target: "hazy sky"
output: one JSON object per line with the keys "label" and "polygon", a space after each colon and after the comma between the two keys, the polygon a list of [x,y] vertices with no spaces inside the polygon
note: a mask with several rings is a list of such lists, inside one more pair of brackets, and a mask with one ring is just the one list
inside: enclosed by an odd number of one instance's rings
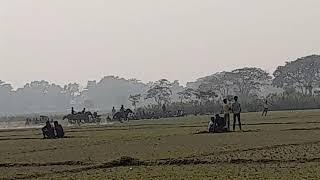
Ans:
{"label": "hazy sky", "polygon": [[136,78],[145,81],[167,78],[171,80],[177,79],[184,83],[216,72],[246,66],[257,66],[272,72],[276,66],[303,56],[320,53],[320,0],[315,0],[0,0],[0,79],[12,83],[16,86],[22,86],[25,82],[44,79],[61,84],[67,81],[74,81],[84,83],[88,80],[98,79],[106,75],[116,75],[127,78]]}

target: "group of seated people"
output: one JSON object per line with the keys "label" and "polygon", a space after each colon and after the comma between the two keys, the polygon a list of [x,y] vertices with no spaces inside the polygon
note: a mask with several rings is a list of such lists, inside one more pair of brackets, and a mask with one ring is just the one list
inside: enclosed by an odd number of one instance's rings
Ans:
{"label": "group of seated people", "polygon": [[209,122],[208,131],[210,133],[221,133],[228,132],[227,124],[225,118],[222,117],[218,114],[217,113],[215,117],[211,117],[211,121]]}
{"label": "group of seated people", "polygon": [[47,121],[45,126],[42,128],[43,138],[45,139],[49,139],[64,138],[64,134],[65,135],[63,127],[56,121],[54,121],[54,128],[49,121]]}

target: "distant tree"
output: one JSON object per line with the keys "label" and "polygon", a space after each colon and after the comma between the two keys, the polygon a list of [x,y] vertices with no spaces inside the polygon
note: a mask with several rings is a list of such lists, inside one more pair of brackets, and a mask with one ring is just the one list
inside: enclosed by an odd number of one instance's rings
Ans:
{"label": "distant tree", "polygon": [[132,78],[127,80],[130,82],[135,83],[140,83],[142,81],[135,78]]}
{"label": "distant tree", "polygon": [[301,93],[306,94],[312,95],[313,94],[313,90],[315,86],[319,86],[320,80],[320,56],[318,55],[312,55],[310,56],[305,57],[295,60],[296,61],[287,62],[285,66],[279,66],[273,74],[274,76],[273,84],[278,87],[286,87],[291,86],[289,87],[297,88]]}
{"label": "distant tree", "polygon": [[76,83],[69,83],[69,84],[64,86],[64,91],[72,97],[75,97],[80,94],[80,85]]}
{"label": "distant tree", "polygon": [[230,93],[230,91],[233,87],[232,80],[229,78],[232,78],[232,76],[229,76],[227,72],[220,72],[202,79],[201,86],[206,86],[206,88],[209,88],[214,91],[218,94],[224,97],[228,96]]}
{"label": "distant tree", "polygon": [[215,91],[209,86],[206,85],[208,84],[204,84],[200,85],[198,89],[194,91],[193,90],[193,95],[195,95],[195,97],[201,102],[199,103],[204,103],[209,102],[214,100],[217,95]]}
{"label": "distant tree", "polygon": [[156,81],[156,82],[152,84],[151,88],[147,91],[146,99],[154,99],[158,106],[161,107],[162,104],[165,104],[170,102],[170,98],[172,94],[172,90],[171,89],[172,85],[169,81],[165,79],[160,79],[162,80]]}
{"label": "distant tree", "polygon": [[2,95],[4,93],[7,94],[9,93],[12,92],[13,89],[11,85],[4,82],[5,81],[0,80],[0,91]]}
{"label": "distant tree", "polygon": [[0,80],[0,106],[1,110],[7,111],[10,110],[12,97],[13,89],[11,85],[4,82],[5,81]]}
{"label": "distant tree", "polygon": [[265,71],[259,68],[251,68],[245,67],[247,68],[237,69],[226,73],[226,77],[231,84],[232,82],[232,87],[234,88],[235,92],[238,92],[243,98],[247,98],[251,95],[256,95],[259,91],[260,93],[260,88],[273,78]]}
{"label": "distant tree", "polygon": [[188,89],[184,89],[183,91],[177,93],[179,97],[181,103],[182,103],[184,99],[185,100],[187,101],[191,99],[193,95],[194,90],[190,88],[186,88]]}
{"label": "distant tree", "polygon": [[129,100],[134,108],[135,110],[137,106],[137,105],[140,101],[141,97],[141,94],[137,94],[135,95],[131,95],[129,96]]}
{"label": "distant tree", "polygon": [[90,100],[91,99],[86,99],[85,101],[84,99],[84,104],[83,104],[86,109],[91,109],[95,108],[95,104],[94,101]]}

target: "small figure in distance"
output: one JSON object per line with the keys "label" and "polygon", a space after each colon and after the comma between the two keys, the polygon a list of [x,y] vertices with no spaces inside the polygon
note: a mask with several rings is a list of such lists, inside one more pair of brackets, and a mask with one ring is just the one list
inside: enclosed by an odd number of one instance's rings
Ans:
{"label": "small figure in distance", "polygon": [[269,104],[267,100],[266,100],[263,105],[264,110],[263,111],[262,116],[267,116],[267,114],[269,110]]}
{"label": "small figure in distance", "polygon": [[74,115],[77,113],[74,111],[74,107],[72,107],[71,110],[71,114]]}
{"label": "small figure in distance", "polygon": [[54,129],[51,125],[49,121],[47,121],[45,126],[42,128],[43,138],[46,139],[51,139],[55,138]]}
{"label": "small figure in distance", "polygon": [[120,112],[124,112],[125,111],[124,106],[125,105],[121,105]]}
{"label": "small figure in distance", "polygon": [[226,122],[227,126],[227,130],[230,131],[230,120],[231,106],[229,104],[227,99],[224,99],[223,102],[224,103],[223,108],[224,118]]}
{"label": "small figure in distance", "polygon": [[120,111],[123,116],[124,116],[125,112],[125,110],[124,105],[121,105]]}
{"label": "small figure in distance", "polygon": [[109,115],[108,115],[106,119],[108,123],[108,121],[111,121],[111,119]]}
{"label": "small figure in distance", "polygon": [[115,107],[113,105],[112,112],[112,117],[115,115],[116,111]]}
{"label": "small figure in distance", "polygon": [[162,108],[163,113],[166,113],[166,105],[164,104],[163,103]]}
{"label": "small figure in distance", "polygon": [[64,138],[64,134],[65,135],[63,127],[62,128],[61,124],[58,123],[58,121],[54,121],[54,127],[56,134],[56,136],[54,137],[59,138]]}
{"label": "small figure in distance", "polygon": [[86,108],[83,108],[82,113],[83,114],[85,114],[86,110]]}
{"label": "small figure in distance", "polygon": [[235,131],[236,122],[237,118],[238,120],[240,131],[242,130],[241,117],[241,111],[242,111],[240,103],[238,101],[238,96],[235,96],[234,98],[235,102],[232,104],[233,120],[234,120],[233,123],[233,131]]}
{"label": "small figure in distance", "polygon": [[210,133],[214,133],[215,125],[215,118],[213,117],[212,116],[208,126],[208,132]]}

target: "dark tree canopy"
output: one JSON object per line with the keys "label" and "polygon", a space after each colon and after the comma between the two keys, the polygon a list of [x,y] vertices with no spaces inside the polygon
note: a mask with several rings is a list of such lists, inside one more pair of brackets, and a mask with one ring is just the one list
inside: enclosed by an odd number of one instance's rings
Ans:
{"label": "dark tree canopy", "polygon": [[287,62],[285,66],[279,66],[274,73],[274,78],[273,83],[275,86],[282,87],[290,87],[297,88],[301,93],[306,94],[312,95],[313,93],[313,89],[314,87],[319,85],[320,79],[320,56],[318,55],[313,55],[301,58],[300,58],[294,61],[288,62]]}
{"label": "dark tree canopy", "polygon": [[147,92],[146,99],[154,99],[156,103],[160,106],[163,104],[169,103],[170,101],[170,97],[172,94],[172,89],[171,91],[172,84],[171,82],[165,79],[161,79],[161,80],[156,81]]}
{"label": "dark tree canopy", "polygon": [[129,100],[134,108],[136,109],[137,105],[140,101],[141,97],[142,97],[141,94],[134,94],[136,95],[131,95],[129,96]]}
{"label": "dark tree canopy", "polygon": [[222,95],[220,96],[225,97],[229,95],[230,91],[233,87],[231,79],[228,79],[232,77],[229,77],[227,72],[220,72],[202,79],[202,81],[199,87],[200,87],[204,88],[208,90],[209,89],[217,94]]}
{"label": "dark tree canopy", "polygon": [[187,88],[182,91],[177,93],[179,97],[179,98],[181,101],[182,102],[184,100],[188,101],[189,100],[192,98],[194,90],[190,88]]}
{"label": "dark tree canopy", "polygon": [[[173,104],[178,103],[180,108],[185,104],[190,104],[189,108],[200,112],[201,108],[196,110],[194,106],[203,105],[202,109],[206,108],[211,111],[215,105],[220,103],[221,98],[226,98],[231,99],[235,95],[240,96],[243,103],[248,105],[256,99],[267,97],[271,94],[280,102],[278,107],[285,109],[287,104],[293,107],[298,103],[302,107],[320,108],[319,104],[317,100],[320,96],[320,55],[312,55],[289,62],[283,66],[279,66],[273,74],[274,78],[272,82],[269,74],[260,68],[242,68],[227,72],[219,72],[209,76],[201,78],[194,82],[188,83],[186,87],[181,86],[178,81],[171,82],[165,79],[161,79],[155,82],[144,83],[136,79],[126,79],[113,76],[105,76],[99,81],[88,81],[87,86],[83,88],[78,83],[68,83],[62,86],[42,80],[29,82],[21,88],[15,89],[9,84],[0,80],[0,116],[9,116],[19,114],[50,112],[54,113],[69,112],[71,107],[74,107],[76,111],[86,107],[91,110],[107,111],[111,111],[113,105],[117,110],[122,105],[126,106],[155,107],[157,108],[164,104],[169,107]],[[258,109],[253,102],[250,109]]]}
{"label": "dark tree canopy", "polygon": [[247,68],[237,69],[230,72],[226,73],[227,79],[232,83],[234,87],[236,92],[238,92],[241,96],[245,97],[249,97],[251,95],[256,94],[260,92],[260,88],[273,78],[265,71],[259,68],[251,68],[245,67]]}

